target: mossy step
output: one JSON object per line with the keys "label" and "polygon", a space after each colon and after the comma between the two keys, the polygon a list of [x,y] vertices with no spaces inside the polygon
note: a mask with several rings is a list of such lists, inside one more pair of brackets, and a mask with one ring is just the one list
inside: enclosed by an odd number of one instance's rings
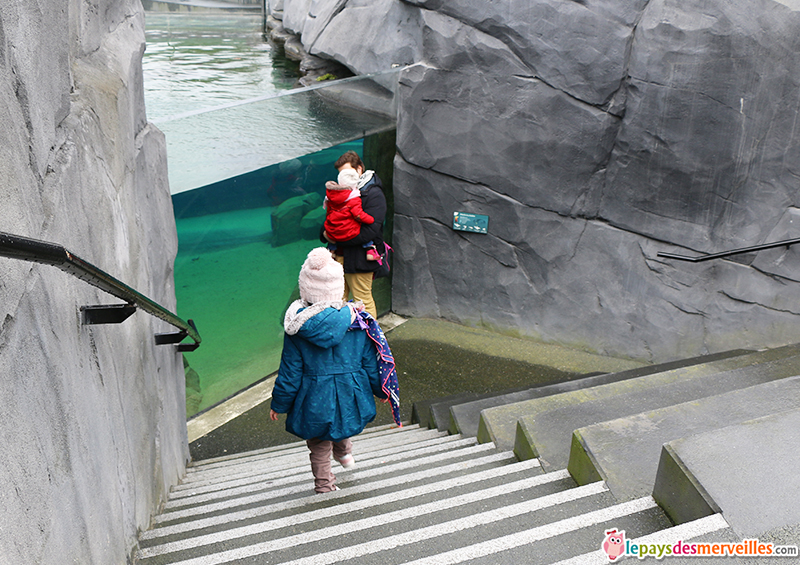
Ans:
{"label": "mossy step", "polygon": [[797,446],[800,435],[800,410],[792,410],[668,442],[662,449],[653,495],[675,523],[683,523],[715,511],[721,511],[736,534],[742,538],[763,538],[766,532],[795,531],[800,521],[800,506],[797,502],[797,495],[800,491],[800,451]]}
{"label": "mossy step", "polygon": [[[481,411],[485,409],[557,394],[639,377],[661,372],[744,355],[754,351],[739,349],[717,353],[610,373],[593,373],[574,380],[520,390],[498,395],[490,395],[467,402],[455,404],[449,407],[449,421],[446,428],[439,424],[437,429],[448,429],[451,434],[460,434],[471,437],[477,436]],[[441,417],[437,415],[437,423],[441,422]]]}
{"label": "mossy step", "polygon": [[631,500],[652,493],[662,445],[676,439],[725,427],[791,409],[800,409],[800,377],[792,377],[609,421],[578,429],[573,434],[568,470],[580,485],[603,479],[618,500]]}
{"label": "mossy step", "polygon": [[572,433],[577,428],[641,412],[800,374],[800,344],[783,347],[671,370],[645,376],[489,409],[482,411],[478,439],[482,442],[493,441],[501,450],[514,447],[519,420],[522,443],[518,445],[517,456],[523,458],[534,456],[541,458],[544,468],[565,468],[568,462]]}

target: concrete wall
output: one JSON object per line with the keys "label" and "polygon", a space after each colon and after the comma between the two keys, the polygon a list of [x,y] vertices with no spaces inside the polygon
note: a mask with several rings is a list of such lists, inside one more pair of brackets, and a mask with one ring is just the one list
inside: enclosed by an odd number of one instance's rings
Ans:
{"label": "concrete wall", "polygon": [[[82,326],[79,307],[120,301],[53,267],[0,258],[0,446],[0,490],[4,515],[0,545],[0,562],[23,564],[112,564],[128,562],[139,530],[147,528],[154,511],[183,472],[187,458],[183,365],[173,346],[154,346],[153,333],[169,331],[169,326],[140,311],[122,325]],[[168,187],[163,134],[146,123],[140,59],[144,48],[143,16],[139,0],[28,0],[0,4],[0,230],[60,244],[158,302],[175,310],[172,268],[177,242]]]}
{"label": "concrete wall", "polygon": [[[402,78],[395,173],[395,270],[392,307],[400,314],[437,317],[494,328],[605,353],[657,361],[739,347],[775,346],[800,340],[800,248],[772,250],[741,261],[688,264],[658,259],[657,252],[715,252],[799,236],[800,90],[800,3],[795,0],[549,0],[478,2],[464,0],[283,0],[279,14],[286,28],[300,35],[309,54],[335,57],[359,74],[384,69],[395,63],[416,63]],[[489,215],[489,235],[454,233],[451,219],[456,211]]]}

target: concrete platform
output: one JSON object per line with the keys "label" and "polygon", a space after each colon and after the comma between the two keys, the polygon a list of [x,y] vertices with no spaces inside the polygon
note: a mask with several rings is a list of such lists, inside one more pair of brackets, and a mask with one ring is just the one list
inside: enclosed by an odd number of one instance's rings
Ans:
{"label": "concrete platform", "polygon": [[586,484],[603,479],[618,500],[632,500],[652,493],[663,444],[677,439],[711,431],[792,409],[800,410],[800,376],[785,379],[609,421],[579,429],[574,432],[568,469],[578,484]]}
{"label": "concrete platform", "polygon": [[653,496],[675,523],[681,523],[695,519],[701,514],[719,510],[737,535],[743,538],[759,537],[766,533],[784,530],[795,531],[793,527],[800,523],[800,463],[800,410],[792,410],[670,442],[662,450]]}
{"label": "concrete platform", "polygon": [[575,429],[617,418],[710,396],[800,374],[800,345],[792,345],[642,377],[482,411],[478,440],[482,442],[492,441],[501,449],[509,449],[514,445],[519,458],[540,457],[544,468],[565,468],[568,463],[572,434]]}

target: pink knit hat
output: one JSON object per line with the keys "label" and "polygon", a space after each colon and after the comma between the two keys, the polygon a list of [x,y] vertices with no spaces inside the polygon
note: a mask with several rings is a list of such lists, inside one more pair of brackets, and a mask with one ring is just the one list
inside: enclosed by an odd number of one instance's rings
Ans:
{"label": "pink knit hat", "polygon": [[330,251],[323,247],[312,249],[302,266],[299,276],[299,284],[300,296],[306,303],[311,304],[318,302],[339,301],[343,299],[345,285],[343,267],[332,258]]}

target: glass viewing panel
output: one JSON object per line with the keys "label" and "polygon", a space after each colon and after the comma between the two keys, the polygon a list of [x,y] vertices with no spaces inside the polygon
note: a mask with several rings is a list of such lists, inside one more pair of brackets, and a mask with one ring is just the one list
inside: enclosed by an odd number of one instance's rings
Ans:
{"label": "glass viewing panel", "polygon": [[[319,234],[323,219],[324,182],[337,179],[333,163],[346,150],[356,150],[368,168],[376,170],[383,181],[389,207],[384,233],[391,241],[391,175],[394,152],[394,101],[386,87],[377,88],[371,77],[358,77],[289,94],[157,122],[166,135],[179,247],[174,267],[179,316],[192,316],[204,341],[201,347],[187,356],[187,417],[214,405],[278,370],[283,340],[283,315],[288,304],[299,296],[296,277],[309,250],[320,245]],[[380,313],[390,310],[390,280],[378,279],[373,288]],[[358,104],[386,108],[384,115],[351,109],[336,102],[343,99],[353,106],[357,97]],[[384,92],[376,101],[375,92]],[[391,82],[378,77],[383,85]]]}
{"label": "glass viewing panel", "polygon": [[395,97],[400,69],[334,81],[325,81],[313,86],[233,103],[206,110],[192,112],[153,121],[166,135],[170,186],[173,194],[200,187],[318,151],[345,142],[363,138],[373,134],[394,129],[396,122],[396,106]]}

